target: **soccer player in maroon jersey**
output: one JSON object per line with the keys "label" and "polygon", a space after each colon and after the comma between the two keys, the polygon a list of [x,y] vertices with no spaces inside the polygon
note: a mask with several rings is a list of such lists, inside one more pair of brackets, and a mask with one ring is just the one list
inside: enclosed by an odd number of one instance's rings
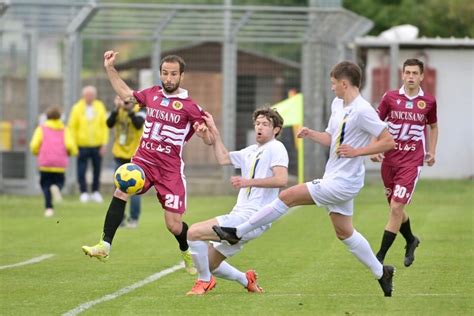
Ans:
{"label": "soccer player in maroon jersey", "polygon": [[[163,58],[160,65],[160,79],[163,87],[155,86],[139,91],[132,91],[120,77],[114,66],[115,59],[118,52],[108,51],[104,53],[104,65],[109,79],[116,93],[124,100],[138,104],[146,108],[146,119],[144,125],[144,130],[132,161],[143,169],[145,174],[145,184],[140,194],[146,193],[153,185],[159,201],[165,211],[164,216],[167,228],[177,239],[188,273],[192,274],[196,273],[189,250],[187,239],[188,225],[181,220],[186,208],[186,181],[183,173],[184,165],[182,154],[184,145],[195,132],[208,145],[212,144],[213,140],[202,117],[205,113],[193,100],[189,98],[187,90],[180,88],[180,84],[183,78],[185,63],[181,57],[174,55],[170,55]],[[114,193],[105,220],[102,238],[98,244],[92,247],[86,246],[82,247],[85,254],[103,261],[107,259],[115,233],[122,220],[128,195],[118,189]]]}
{"label": "soccer player in maroon jersey", "polygon": [[[428,95],[421,89],[420,84],[423,79],[424,63],[417,59],[407,59],[403,65],[402,74],[403,86],[398,90],[386,92],[377,110],[380,118],[388,122],[389,131],[396,142],[395,148],[382,154],[374,155],[370,158],[376,162],[382,162],[381,174],[390,208],[390,215],[383,236],[380,249],[377,254],[379,261],[383,263],[387,252],[393,243],[399,230],[406,241],[406,249],[404,261],[404,266],[409,267],[415,259],[414,253],[420,242],[419,238],[412,234],[409,217],[404,208],[411,200],[424,162],[431,167],[435,162],[435,155],[438,136],[436,100],[433,96]],[[429,133],[425,130],[428,124],[429,128]]]}

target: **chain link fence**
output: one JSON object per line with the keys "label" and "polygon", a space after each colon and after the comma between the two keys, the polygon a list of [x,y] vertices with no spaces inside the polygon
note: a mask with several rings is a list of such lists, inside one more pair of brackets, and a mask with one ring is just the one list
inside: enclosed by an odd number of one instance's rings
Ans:
{"label": "chain link fence", "polygon": [[[357,36],[365,34],[371,27],[371,22],[340,7],[299,7],[208,5],[179,5],[124,3],[102,3],[94,1],[0,1],[0,56],[9,62],[2,63],[0,70],[1,140],[1,191],[30,192],[37,190],[35,161],[29,152],[27,146],[41,113],[50,105],[62,105],[67,119],[71,105],[80,97],[79,92],[83,85],[92,84],[98,88],[98,97],[112,110],[114,93],[103,71],[102,62],[103,51],[110,49],[120,51],[117,67],[132,89],[138,89],[158,83],[158,69],[160,57],[169,54],[179,54],[188,63],[182,86],[190,91],[191,97],[213,115],[223,135],[224,141],[230,150],[240,149],[254,142],[251,113],[258,107],[272,105],[287,98],[290,92],[302,92],[304,96],[304,124],[316,128],[321,127],[327,118],[331,97],[328,74],[333,64],[342,59],[352,59],[346,45]],[[195,138],[187,144],[184,156],[187,166],[188,182],[196,193],[221,192],[229,185],[222,185],[234,171],[217,166],[211,149],[205,147]],[[305,145],[306,164],[305,179],[317,177],[326,159],[324,151]],[[282,138],[290,154],[290,173],[296,177],[297,163],[293,130],[289,128],[284,130]],[[112,168],[112,158],[109,154],[103,162],[107,170]],[[75,173],[71,170],[68,175],[70,186],[74,183]]]}

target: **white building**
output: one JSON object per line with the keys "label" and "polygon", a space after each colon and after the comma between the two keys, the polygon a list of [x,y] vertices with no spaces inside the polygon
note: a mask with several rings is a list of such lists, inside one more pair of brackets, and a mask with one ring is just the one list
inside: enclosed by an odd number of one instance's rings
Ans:
{"label": "white building", "polygon": [[[438,106],[437,111],[438,117],[439,135],[436,159],[436,164],[432,167],[425,167],[422,172],[423,178],[474,178],[474,39],[467,39],[421,38],[409,40],[389,40],[376,37],[363,37],[356,40],[356,51],[359,63],[365,66],[365,85],[361,94],[376,107],[384,90],[391,89],[398,89],[401,85],[401,68],[405,60],[409,58],[419,58],[425,62],[425,89],[436,97]],[[379,166],[370,162],[366,164],[368,170],[377,170]]]}

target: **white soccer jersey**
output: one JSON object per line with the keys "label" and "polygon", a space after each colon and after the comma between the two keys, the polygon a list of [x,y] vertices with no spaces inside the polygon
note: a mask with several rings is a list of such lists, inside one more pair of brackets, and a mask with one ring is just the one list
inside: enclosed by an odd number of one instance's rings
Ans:
{"label": "white soccer jersey", "polygon": [[[274,139],[259,147],[257,144],[249,146],[239,151],[230,152],[230,160],[235,168],[240,168],[242,177],[248,179],[256,179],[267,178],[273,176],[271,168],[278,166],[282,166],[288,169],[288,162],[289,160],[287,151],[283,144],[278,140]],[[241,210],[245,212],[245,210],[253,212],[277,198],[279,193],[279,188],[271,188],[249,187],[240,189],[236,205],[235,204],[234,211]]]}
{"label": "white soccer jersey", "polygon": [[331,136],[330,156],[326,166],[325,173],[322,179],[329,178],[337,181],[346,189],[356,193],[363,187],[365,170],[363,157],[347,158],[338,157],[336,153],[337,148],[342,144],[346,144],[356,148],[367,146],[370,142],[372,137],[378,137],[382,131],[386,128],[386,123],[381,121],[373,107],[364,99],[359,95],[348,105],[344,107],[342,99],[336,97],[332,103],[332,113],[326,130]]}

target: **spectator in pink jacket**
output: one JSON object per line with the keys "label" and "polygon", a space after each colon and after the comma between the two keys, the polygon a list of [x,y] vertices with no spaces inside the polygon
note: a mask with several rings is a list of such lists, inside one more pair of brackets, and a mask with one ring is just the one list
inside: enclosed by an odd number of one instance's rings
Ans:
{"label": "spectator in pink jacket", "polygon": [[38,156],[37,162],[40,174],[40,183],[45,199],[45,217],[50,217],[54,215],[52,200],[53,195],[56,201],[62,200],[60,192],[65,182],[65,171],[68,165],[68,156],[77,155],[78,150],[68,130],[61,120],[61,109],[55,105],[47,109],[46,114],[47,120],[35,129],[30,145],[30,148],[33,154]]}

